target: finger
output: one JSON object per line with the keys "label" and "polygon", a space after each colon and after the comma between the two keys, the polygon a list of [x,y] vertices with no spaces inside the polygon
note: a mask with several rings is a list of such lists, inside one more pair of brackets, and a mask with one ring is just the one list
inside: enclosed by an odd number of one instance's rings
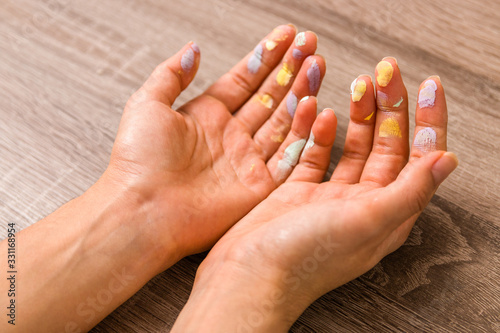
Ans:
{"label": "finger", "polygon": [[389,234],[395,229],[401,226],[407,220],[420,214],[427,205],[440,184],[445,180],[458,165],[457,157],[452,153],[441,151],[436,151],[428,154],[407,164],[395,182],[385,188],[381,189],[379,193],[369,209],[373,213],[374,221],[373,227],[378,230],[384,230],[383,232]]}
{"label": "finger", "polygon": [[179,95],[192,81],[198,69],[200,60],[200,51],[196,43],[191,42],[186,45],[176,54],[157,66],[153,72],[143,85],[131,98],[128,102],[133,104],[147,101],[157,101],[165,104],[171,106]]}
{"label": "finger", "polygon": [[366,75],[362,75],[353,81],[351,88],[350,119],[346,136],[343,154],[330,180],[349,184],[358,183],[368,158],[372,149],[376,116],[375,118],[376,106],[373,84],[370,76]]}
{"label": "finger", "polygon": [[313,124],[316,118],[317,99],[313,97],[303,99],[299,102],[294,120],[292,124],[292,127],[286,138],[277,151],[267,163],[268,169],[274,180],[277,185],[283,183],[290,174],[299,160],[301,152],[305,145]]}
{"label": "finger", "polygon": [[293,169],[292,173],[287,179],[287,181],[303,181],[319,183],[323,178],[330,162],[330,153],[335,139],[336,133],[337,120],[333,109],[324,109],[317,117],[312,127],[310,134],[299,161],[298,165]]}
{"label": "finger", "polygon": [[398,175],[408,160],[409,149],[408,138],[409,134],[408,113],[408,101],[407,94],[396,59],[387,57],[383,59],[377,66],[376,71],[376,86],[377,92],[376,96],[377,106],[374,138],[373,143],[372,150],[361,175],[360,182],[373,182],[378,184],[384,186],[395,180]]}
{"label": "finger", "polygon": [[447,109],[444,91],[438,76],[432,76],[422,83],[419,90],[416,113],[415,117],[416,123],[415,133],[411,153],[411,159],[419,158],[429,152],[437,150],[447,150]]}
{"label": "finger", "polygon": [[222,102],[229,110],[232,113],[239,109],[255,92],[265,79],[278,64],[293,41],[296,31],[295,27],[290,25],[283,25],[276,28],[264,39],[244,58],[227,73],[220,78],[210,87],[204,93],[211,96]]}
{"label": "finger", "polygon": [[309,56],[306,60],[301,68],[291,89],[287,96],[280,104],[277,109],[273,114],[261,127],[254,135],[254,141],[262,150],[266,159],[270,158],[280,146],[289,132],[297,106],[297,101],[306,96],[312,96],[316,94],[321,84],[322,79],[325,75],[326,67],[324,59],[320,56]]}
{"label": "finger", "polygon": [[[315,53],[317,45],[317,36],[312,32],[301,32],[296,37],[292,45],[286,53],[280,66],[276,67],[272,73],[267,78],[254,96],[246,103],[242,107],[236,114],[236,118],[238,119],[250,129],[252,136],[273,113],[277,106],[281,103],[294,81],[295,76],[299,73],[306,57]],[[311,89],[303,96],[310,95],[316,95],[319,88],[319,76],[311,84]],[[320,69],[317,65],[315,68]],[[315,74],[311,71],[311,75]]]}

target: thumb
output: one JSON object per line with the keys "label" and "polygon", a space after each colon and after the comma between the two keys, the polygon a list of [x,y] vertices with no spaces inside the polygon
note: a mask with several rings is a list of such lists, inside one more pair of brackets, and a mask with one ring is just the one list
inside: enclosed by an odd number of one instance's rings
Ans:
{"label": "thumb", "polygon": [[458,159],[454,153],[440,151],[429,154],[408,164],[403,170],[397,179],[383,190],[377,201],[380,202],[377,209],[382,218],[377,220],[390,224],[394,229],[411,217],[420,214],[428,204],[438,187],[454,170],[458,165]]}
{"label": "thumb", "polygon": [[141,103],[147,101],[155,101],[163,103],[171,107],[175,100],[180,94],[192,81],[197,71],[200,60],[200,51],[196,43],[190,42],[183,47],[180,51],[156,67],[154,71],[139,90],[134,94],[129,102],[133,104]]}

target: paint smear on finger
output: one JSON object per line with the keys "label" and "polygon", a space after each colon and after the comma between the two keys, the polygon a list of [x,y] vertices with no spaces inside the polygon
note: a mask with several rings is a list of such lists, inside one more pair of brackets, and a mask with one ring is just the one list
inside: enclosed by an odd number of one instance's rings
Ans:
{"label": "paint smear on finger", "polygon": [[270,109],[273,107],[273,102],[274,102],[271,96],[272,95],[266,94],[261,95],[263,96],[257,96],[257,100],[263,105],[267,108]]}
{"label": "paint smear on finger", "polygon": [[377,64],[376,68],[377,74],[377,81],[378,85],[382,87],[386,87],[388,85],[392,78],[394,70],[391,63],[387,61],[382,61]]}
{"label": "paint smear on finger", "polygon": [[437,86],[434,80],[426,80],[422,88],[419,93],[418,102],[420,108],[425,108],[434,106],[436,96],[435,93],[437,89]]}
{"label": "paint smear on finger", "polygon": [[423,152],[428,152],[435,151],[436,149],[436,142],[437,136],[435,131],[430,127],[425,127],[427,128],[422,129],[416,134],[414,142],[414,146],[418,149]]}
{"label": "paint smear on finger", "polygon": [[306,36],[305,32],[302,32],[298,34],[297,35],[295,40],[295,44],[298,46],[304,46],[306,43]]}
{"label": "paint smear on finger", "polygon": [[352,82],[351,87],[351,98],[353,102],[357,102],[361,100],[361,99],[364,95],[366,91],[366,82],[363,80],[361,80],[356,79]]}
{"label": "paint smear on finger", "polygon": [[283,158],[278,162],[277,167],[277,175],[278,181],[284,180],[290,173],[295,165],[297,165],[300,155],[300,154],[306,143],[306,139],[301,139],[294,142],[287,147],[284,152]]}
{"label": "paint smear on finger", "polygon": [[318,91],[320,84],[321,77],[321,73],[318,65],[316,61],[317,60],[313,60],[308,70],[307,71],[307,75],[309,82],[309,87],[310,93],[315,93]]}
{"label": "paint smear on finger", "polygon": [[190,46],[190,48],[186,50],[186,52],[182,55],[181,62],[181,67],[184,72],[189,72],[192,68],[194,64],[195,57],[193,49]]}
{"label": "paint smear on finger", "polygon": [[293,58],[297,60],[301,60],[303,58],[303,54],[302,51],[296,48],[295,47],[292,51]]}
{"label": "paint smear on finger", "polygon": [[311,149],[315,144],[315,137],[312,131],[311,129],[311,131],[309,137],[301,155],[303,157],[307,150]]}
{"label": "paint smear on finger", "polygon": [[257,73],[261,65],[262,61],[262,58],[263,48],[260,44],[255,47],[253,54],[250,57],[247,64],[247,68],[249,72],[253,74]]}
{"label": "paint smear on finger", "polygon": [[294,69],[292,64],[287,64],[289,63],[284,62],[281,69],[280,70],[277,75],[276,79],[277,83],[281,86],[287,86],[293,76],[293,71]]}
{"label": "paint smear on finger", "polygon": [[384,120],[381,124],[379,130],[379,137],[397,137],[402,138],[402,134],[398,123],[396,119],[392,117],[389,117]]}
{"label": "paint smear on finger", "polygon": [[294,116],[296,111],[298,100],[295,94],[291,91],[290,92],[286,100],[287,110],[288,112],[292,119]]}

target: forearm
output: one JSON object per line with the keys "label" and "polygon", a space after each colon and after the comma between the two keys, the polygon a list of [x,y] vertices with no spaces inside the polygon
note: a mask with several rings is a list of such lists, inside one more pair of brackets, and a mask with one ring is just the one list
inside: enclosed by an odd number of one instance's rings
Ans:
{"label": "forearm", "polygon": [[[101,180],[81,196],[68,203],[41,221],[16,234],[17,260],[17,290],[16,297],[17,313],[15,327],[2,320],[0,326],[2,331],[14,328],[23,331],[52,332],[56,331],[82,332],[87,331],[137,291],[152,277],[178,260],[174,249],[160,248],[153,240],[147,238],[152,234],[148,227],[148,215],[141,198],[130,193],[125,189],[109,186]],[[7,280],[1,279],[1,304],[7,304]],[[7,254],[7,244],[4,240],[0,246],[1,253]],[[2,261],[2,271],[7,272],[6,262]]]}

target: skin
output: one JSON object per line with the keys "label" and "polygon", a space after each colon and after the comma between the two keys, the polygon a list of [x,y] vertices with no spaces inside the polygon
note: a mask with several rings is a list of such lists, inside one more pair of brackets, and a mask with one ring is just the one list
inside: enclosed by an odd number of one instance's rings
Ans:
{"label": "skin", "polygon": [[[403,244],[416,220],[429,201],[439,185],[457,166],[456,155],[446,152],[447,109],[443,89],[438,77],[430,77],[438,86],[434,108],[416,109],[416,132],[423,127],[432,127],[437,133],[436,151],[425,153],[414,147],[411,152],[408,143],[408,98],[396,60],[392,58],[385,58],[394,68],[391,81],[382,88],[377,84],[375,88],[388,96],[389,104],[375,98],[370,76],[360,76],[366,82],[367,90],[359,102],[351,102],[350,119],[343,155],[330,181],[318,184],[319,175],[313,175],[308,167],[318,156],[329,155],[329,145],[321,145],[328,142],[331,131],[314,125],[313,131],[318,143],[304,154],[287,181],[276,190],[225,234],[211,251],[199,268],[191,295],[171,332],[286,332],[303,311],[315,300],[325,293],[365,273],[386,255],[394,251]],[[397,119],[402,136],[379,136],[379,127],[388,116]],[[402,96],[404,101],[394,108]],[[373,111],[375,116],[365,120]]]}
{"label": "skin", "polygon": [[[316,35],[306,32],[307,43],[299,48],[305,56],[300,61],[291,57],[296,29],[286,24],[277,28],[272,36],[279,41],[273,50],[264,49],[260,69],[254,74],[248,72],[247,63],[251,53],[201,95],[175,111],[171,107],[176,98],[191,82],[199,66],[200,54],[192,43],[187,44],[175,55],[158,66],[147,81],[129,100],[124,111],[108,167],[100,179],[82,195],[63,206],[52,214],[17,234],[18,272],[17,318],[15,329],[26,332],[83,332],[88,330],[141,288],[147,281],[185,256],[208,249],[234,224],[274,190],[283,181],[276,179],[276,163],[272,162],[281,158],[287,145],[301,136],[307,137],[316,118],[316,99],[312,98],[298,109],[293,126],[284,99],[291,88],[299,98],[317,93],[308,91],[307,69],[314,60],[319,66],[322,78],[325,72],[324,59],[313,55],[316,49]],[[283,61],[293,62],[294,72],[289,84],[282,87],[275,82]],[[267,92],[274,100],[272,109],[255,100]],[[285,142],[276,142],[269,139],[278,129]],[[1,331],[15,328],[2,319],[0,326]],[[324,120],[328,126],[335,126],[333,113]],[[0,290],[8,290],[8,281],[4,278],[0,283]],[[7,293],[1,293],[0,304],[8,304]],[[181,60],[187,51],[190,59],[181,68]],[[0,243],[0,252],[7,253],[7,241]],[[0,269],[7,272],[6,261],[2,261]]]}

